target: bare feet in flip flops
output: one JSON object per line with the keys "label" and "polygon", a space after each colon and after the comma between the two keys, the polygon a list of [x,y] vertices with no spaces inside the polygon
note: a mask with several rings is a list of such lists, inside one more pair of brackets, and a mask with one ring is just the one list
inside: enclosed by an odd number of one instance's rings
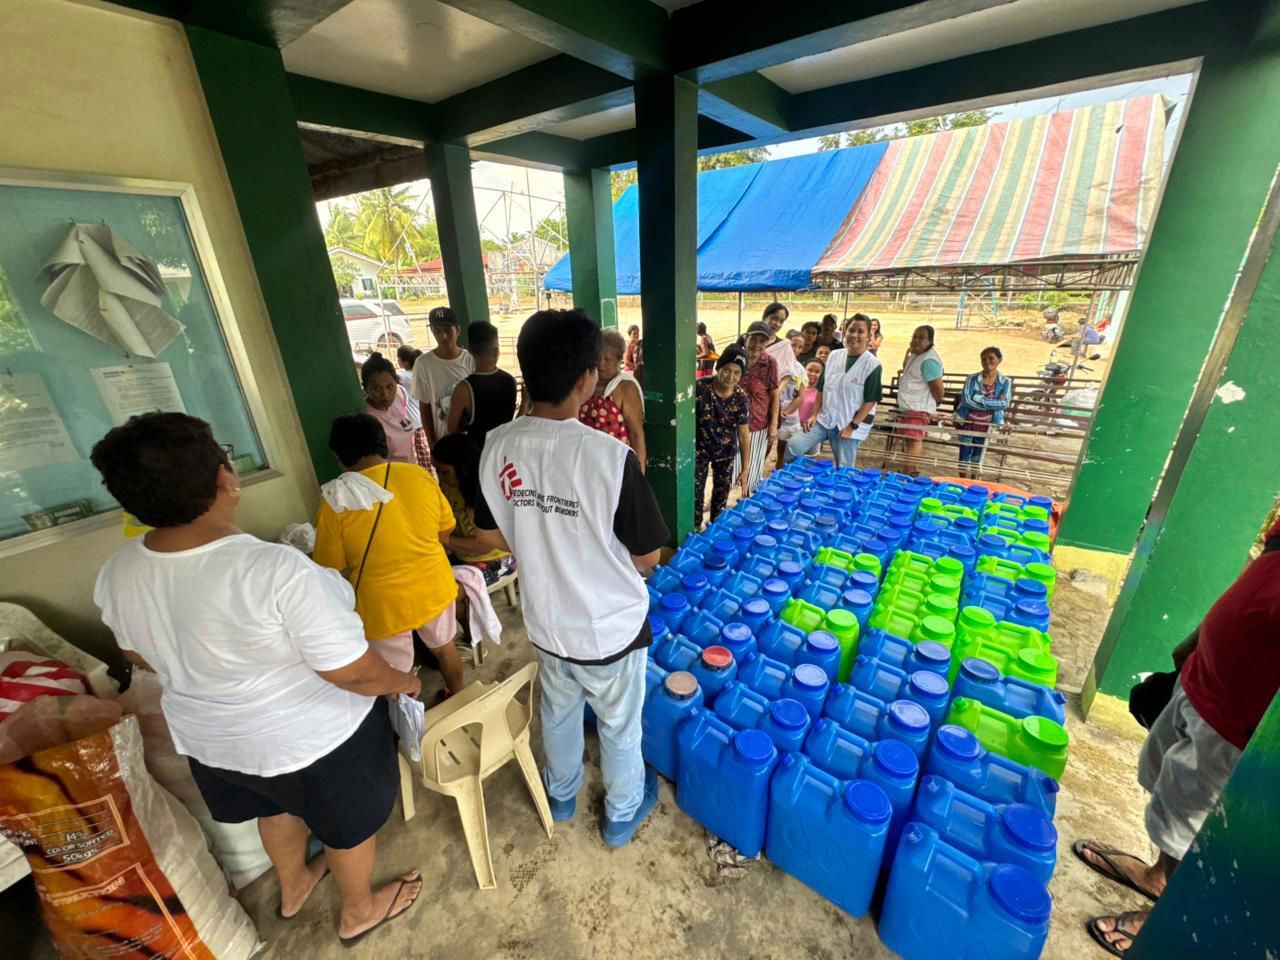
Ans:
{"label": "bare feet in flip flops", "polygon": [[1104,845],[1092,840],[1077,840],[1071,848],[1078,858],[1097,873],[1154,901],[1158,899],[1167,883],[1167,877],[1136,856]]}
{"label": "bare feet in flip flops", "polygon": [[320,854],[307,863],[303,881],[294,889],[281,891],[281,900],[278,912],[281,919],[291,919],[299,913],[320,881],[328,874],[329,870],[324,854]]}
{"label": "bare feet in flip flops", "polygon": [[1086,925],[1088,931],[1098,945],[1114,956],[1121,957],[1126,955],[1149,915],[1149,911],[1124,912],[1115,916],[1101,916],[1089,920]]}
{"label": "bare feet in flip flops", "polygon": [[381,925],[407,912],[413,905],[422,891],[423,883],[419,871],[413,870],[373,892],[368,916],[362,920],[342,918],[339,928],[339,938],[344,947],[352,947]]}

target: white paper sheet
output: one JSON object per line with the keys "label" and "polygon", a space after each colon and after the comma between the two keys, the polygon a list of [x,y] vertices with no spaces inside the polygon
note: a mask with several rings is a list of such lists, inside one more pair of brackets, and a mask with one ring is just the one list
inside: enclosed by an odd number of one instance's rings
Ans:
{"label": "white paper sheet", "polygon": [[0,472],[16,472],[49,465],[75,462],[79,457],[41,376],[36,373],[20,373],[12,375],[0,374]]}
{"label": "white paper sheet", "polygon": [[65,322],[126,353],[153,359],[183,331],[183,325],[160,308],[166,287],[156,265],[103,224],[75,224],[39,273],[48,285],[40,301]]}
{"label": "white paper sheet", "polygon": [[170,365],[165,362],[91,369],[91,373],[114,425],[122,425],[132,416],[158,411],[187,413],[186,409]]}

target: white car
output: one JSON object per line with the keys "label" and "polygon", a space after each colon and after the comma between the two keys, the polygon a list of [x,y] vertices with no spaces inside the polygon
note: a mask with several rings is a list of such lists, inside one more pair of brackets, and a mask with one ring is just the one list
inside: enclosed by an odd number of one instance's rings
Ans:
{"label": "white car", "polygon": [[368,354],[376,350],[385,354],[393,354],[398,347],[412,341],[409,318],[395,300],[389,300],[341,298],[340,301],[353,354]]}

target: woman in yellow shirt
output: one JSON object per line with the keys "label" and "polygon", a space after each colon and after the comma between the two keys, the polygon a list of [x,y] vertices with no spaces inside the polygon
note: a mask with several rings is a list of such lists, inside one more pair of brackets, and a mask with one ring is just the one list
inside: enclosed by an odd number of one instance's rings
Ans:
{"label": "woman in yellow shirt", "polygon": [[374,649],[394,668],[409,671],[413,662],[413,634],[417,634],[438,660],[448,694],[458,691],[464,683],[463,665],[453,642],[457,627],[454,603],[458,590],[443,543],[455,526],[452,510],[434,476],[416,464],[388,461],[387,439],[381,424],[369,414],[352,414],[337,418],[331,428],[330,447],[345,473],[323,486],[314,557],[316,563],[344,572],[356,590],[356,608]]}

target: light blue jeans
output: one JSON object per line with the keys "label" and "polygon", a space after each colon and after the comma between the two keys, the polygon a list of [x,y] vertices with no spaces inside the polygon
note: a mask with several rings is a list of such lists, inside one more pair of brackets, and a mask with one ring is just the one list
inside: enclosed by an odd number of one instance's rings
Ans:
{"label": "light blue jeans", "polygon": [[606,791],[605,814],[610,821],[628,820],[636,813],[643,796],[645,772],[641,749],[642,730],[641,723],[648,649],[644,647],[608,665],[587,666],[570,663],[538,650],[537,656],[540,667],[542,737],[545,755],[544,780],[550,797],[566,801],[576,797],[584,777],[584,703],[589,703],[596,715],[601,754],[601,772]]}
{"label": "light blue jeans", "polygon": [[816,422],[811,429],[792,436],[787,445],[787,460],[791,460],[808,454],[819,447],[823,441],[830,441],[836,466],[854,467],[857,452],[861,443],[861,439],[847,439],[840,437],[841,428],[827,428]]}

